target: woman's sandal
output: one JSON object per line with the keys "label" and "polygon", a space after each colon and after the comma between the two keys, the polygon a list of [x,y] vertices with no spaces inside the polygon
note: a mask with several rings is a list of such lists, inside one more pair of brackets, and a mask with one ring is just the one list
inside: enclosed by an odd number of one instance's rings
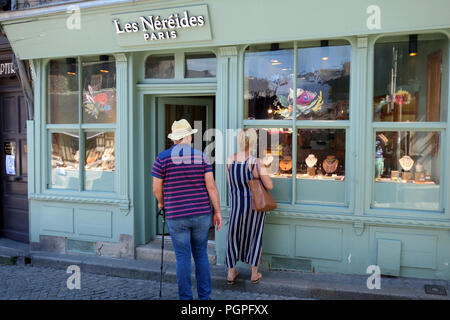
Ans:
{"label": "woman's sandal", "polygon": [[252,280],[251,279],[252,283],[256,284],[259,283],[260,279],[262,278],[262,274],[260,273],[258,273],[258,278],[256,280]]}
{"label": "woman's sandal", "polygon": [[236,272],[232,280],[227,279],[227,283],[231,285],[235,283],[235,281],[239,274],[239,272]]}

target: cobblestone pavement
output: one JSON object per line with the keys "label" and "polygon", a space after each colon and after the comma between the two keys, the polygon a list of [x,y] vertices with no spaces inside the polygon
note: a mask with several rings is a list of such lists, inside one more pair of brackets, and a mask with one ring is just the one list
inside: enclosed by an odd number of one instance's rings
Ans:
{"label": "cobblestone pavement", "polygon": [[[11,266],[0,265],[0,300],[61,300],[111,300],[159,300],[159,281],[143,280],[114,277],[81,272],[80,289],[68,289],[67,282],[71,275],[64,270],[40,267],[15,265]],[[215,300],[273,300],[296,299],[298,298],[255,293],[213,289],[211,298]],[[178,300],[177,284],[164,282],[162,291],[163,299],[168,300]]]}

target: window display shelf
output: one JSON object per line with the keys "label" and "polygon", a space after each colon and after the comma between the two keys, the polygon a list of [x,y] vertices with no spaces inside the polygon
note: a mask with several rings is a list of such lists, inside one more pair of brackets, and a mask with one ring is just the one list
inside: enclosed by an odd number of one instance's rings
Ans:
{"label": "window display shelf", "polygon": [[315,180],[334,181],[345,181],[345,176],[338,175],[334,174],[330,176],[321,175],[317,175],[313,176],[306,174],[297,174],[296,177],[298,179]]}
{"label": "window display shelf", "polygon": [[436,185],[436,183],[432,181],[417,181],[413,180],[395,179],[395,180],[388,178],[375,178],[375,182],[379,183],[380,182],[381,182],[402,184],[403,183],[425,185]]}

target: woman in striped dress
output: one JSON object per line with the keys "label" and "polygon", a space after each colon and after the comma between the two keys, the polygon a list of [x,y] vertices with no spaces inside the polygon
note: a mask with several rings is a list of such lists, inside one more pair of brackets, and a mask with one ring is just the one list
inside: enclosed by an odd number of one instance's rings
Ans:
{"label": "woman in striped dress", "polygon": [[273,183],[260,159],[258,159],[250,155],[250,150],[257,144],[257,134],[255,129],[244,129],[239,132],[238,137],[238,143],[239,151],[231,156],[227,160],[227,176],[230,187],[231,203],[228,226],[227,247],[225,261],[228,271],[227,279],[229,284],[233,284],[239,273],[234,269],[238,260],[249,264],[252,266],[251,282],[258,283],[262,276],[258,271],[261,255],[263,229],[264,225],[265,213],[252,210],[252,199],[248,182],[253,178],[260,178],[267,191],[273,189]]}

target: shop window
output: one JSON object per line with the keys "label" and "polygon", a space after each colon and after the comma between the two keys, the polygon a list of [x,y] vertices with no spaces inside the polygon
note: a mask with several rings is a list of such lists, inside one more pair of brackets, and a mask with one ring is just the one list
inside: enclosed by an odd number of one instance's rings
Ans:
{"label": "shop window", "polygon": [[441,71],[448,70],[448,39],[442,34],[428,34],[420,35],[412,34],[407,36],[397,37],[388,37],[380,39],[375,45],[374,54],[374,83],[373,106],[373,121],[408,122],[416,121],[429,122],[446,121],[446,117],[448,101],[448,74]]}
{"label": "shop window", "polygon": [[85,190],[106,191],[114,191],[115,152],[114,133],[112,132],[85,132],[85,167]]}
{"label": "shop window", "polygon": [[51,187],[54,188],[78,190],[79,186],[79,140],[77,131],[65,131],[67,132],[55,133],[51,133]]}
{"label": "shop window", "polygon": [[292,129],[286,128],[261,128],[257,130],[258,138],[258,142],[253,151],[253,155],[261,159],[264,164],[267,168],[274,183],[274,187],[271,192],[275,199],[280,202],[291,202],[292,198],[291,194],[292,178],[292,164],[293,160],[292,153]]}
{"label": "shop window", "polygon": [[56,124],[71,124],[78,123],[79,113],[78,114],[79,97],[78,62],[76,58],[68,58],[66,59],[53,60],[49,62],[48,86],[47,123]]}
{"label": "shop window", "polygon": [[175,60],[174,55],[152,55],[147,58],[145,66],[145,78],[154,79],[173,79],[175,74]]}
{"label": "shop window", "polygon": [[296,201],[300,203],[345,204],[345,172],[346,150],[346,129],[299,129],[297,133],[297,172],[296,177],[297,189]]}
{"label": "shop window", "polygon": [[203,54],[185,54],[185,78],[205,78],[216,77],[216,56],[212,53],[207,53]]}
{"label": "shop window", "polygon": [[438,211],[442,210],[441,190],[440,183],[441,177],[440,148],[441,134],[446,132],[448,96],[448,38],[440,34],[411,34],[405,36],[385,37],[378,40],[374,47],[373,133],[372,140],[374,144],[373,152],[372,175],[374,179],[371,208],[385,208]]}
{"label": "shop window", "polygon": [[[47,128],[51,142],[51,170],[49,188],[66,189],[81,191],[100,191],[113,192],[115,187],[115,141],[114,137],[116,118],[116,73],[115,62],[112,56],[103,55],[94,57],[78,58],[72,58],[50,61],[48,76],[49,89],[47,115]],[[77,85],[80,78],[82,89]],[[84,163],[83,167],[79,168],[79,163]],[[80,173],[84,180],[80,180]],[[81,102],[78,97],[82,97]]]}
{"label": "shop window", "polygon": [[[295,44],[270,44],[247,47],[244,58],[244,98],[245,124],[254,127],[264,126],[277,127],[276,123],[280,120],[294,120],[291,128],[276,129],[259,129],[275,137],[275,131],[280,140],[278,149],[273,147],[259,153],[261,158],[271,158],[272,175],[275,185],[272,191],[280,199],[291,204],[308,205],[334,205],[343,207],[348,206],[348,200],[346,176],[346,159],[347,133],[351,127],[350,118],[350,71],[352,47],[346,40],[323,40],[321,41],[299,42]],[[254,120],[266,120],[267,124],[263,125]],[[307,121],[316,121],[313,128]],[[293,146],[293,136],[297,139]],[[281,156],[275,157],[281,151]]]}
{"label": "shop window", "polygon": [[[296,119],[301,120],[349,120],[349,115],[350,71],[351,49],[351,45],[331,45],[327,40],[321,41],[321,46],[300,48],[298,49],[297,62],[298,67],[297,76],[296,113]],[[288,117],[292,118],[292,105],[283,105],[279,113]]]}
{"label": "shop window", "polygon": [[244,71],[244,100],[247,119],[285,119],[290,117],[284,110],[292,105],[293,87],[294,65],[294,51],[291,44],[275,44],[266,45],[249,46],[245,52]]}
{"label": "shop window", "polygon": [[100,61],[84,61],[82,65],[83,67],[83,123],[116,123],[116,82],[115,61],[109,61],[109,56],[100,56]]}
{"label": "shop window", "polygon": [[375,188],[373,206],[376,207],[410,209],[435,210],[439,209],[441,167],[440,162],[440,132],[404,131],[377,131],[375,139],[375,153],[374,172]]}

